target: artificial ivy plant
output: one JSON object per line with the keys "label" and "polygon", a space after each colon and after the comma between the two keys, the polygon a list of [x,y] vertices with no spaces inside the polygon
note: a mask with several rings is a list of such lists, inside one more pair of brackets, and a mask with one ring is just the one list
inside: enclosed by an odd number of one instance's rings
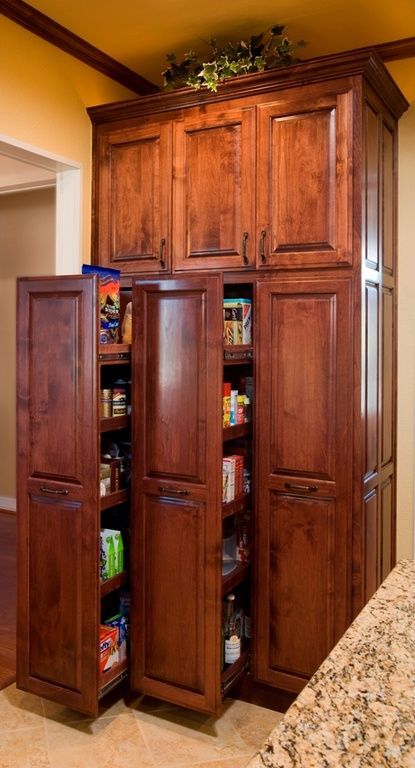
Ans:
{"label": "artificial ivy plant", "polygon": [[216,39],[212,38],[209,42],[210,50],[202,60],[193,49],[184,54],[183,62],[178,63],[174,53],[167,54],[168,66],[162,73],[164,80],[164,90],[171,90],[186,86],[190,86],[196,89],[206,88],[216,92],[218,83],[228,78],[240,75],[278,67],[284,67],[298,62],[294,52],[307,44],[303,41],[292,43],[283,33],[285,27],[281,25],[275,25],[261,34],[252,36],[247,40],[242,40],[236,43],[228,43],[222,47],[218,46]]}

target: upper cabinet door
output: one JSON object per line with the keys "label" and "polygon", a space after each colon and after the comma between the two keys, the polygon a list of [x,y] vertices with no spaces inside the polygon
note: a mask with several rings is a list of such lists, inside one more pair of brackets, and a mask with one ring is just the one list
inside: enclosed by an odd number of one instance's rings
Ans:
{"label": "upper cabinet door", "polygon": [[352,92],[337,93],[318,92],[315,86],[306,95],[297,94],[292,101],[283,96],[275,103],[258,106],[257,233],[259,267],[309,267],[352,265]]}
{"label": "upper cabinet door", "polygon": [[173,197],[173,270],[183,270],[252,267],[255,261],[254,212],[254,108],[221,111],[220,112],[194,111],[182,121],[177,121],[175,125]]}
{"label": "upper cabinet door", "polygon": [[222,288],[221,275],[189,276],[175,279],[139,281],[132,287],[136,343],[133,348],[133,449],[134,457],[132,535],[132,597],[134,606],[131,629],[131,683],[135,689],[176,704],[211,713],[217,711],[220,701],[221,460]]}
{"label": "upper cabinet door", "polygon": [[98,702],[98,519],[97,436],[97,403],[95,381],[97,297],[95,276],[74,277],[23,279],[18,284],[17,470],[18,546],[17,683],[20,688],[92,715],[97,714]]}
{"label": "upper cabinet door", "polygon": [[170,268],[171,242],[170,238],[171,182],[171,122],[159,123],[155,122],[128,129],[122,129],[100,134],[97,141],[96,220],[94,255],[96,263],[119,269],[124,272],[164,272]]}

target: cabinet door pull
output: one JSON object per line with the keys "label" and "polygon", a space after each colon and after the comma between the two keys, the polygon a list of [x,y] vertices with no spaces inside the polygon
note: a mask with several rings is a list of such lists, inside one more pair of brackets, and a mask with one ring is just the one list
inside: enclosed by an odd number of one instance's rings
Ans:
{"label": "cabinet door pull", "polygon": [[248,232],[244,232],[242,236],[242,257],[244,265],[249,265],[249,260],[247,254],[247,241],[249,237],[249,233]]}
{"label": "cabinet door pull", "polygon": [[189,495],[190,491],[187,489],[181,489],[171,488],[159,486],[159,491],[163,493],[167,493],[171,494],[171,493],[179,495]]}
{"label": "cabinet door pull", "polygon": [[261,232],[260,239],[260,253],[261,263],[265,264],[266,263],[265,244],[266,235],[266,231],[264,228]]}
{"label": "cabinet door pull", "polygon": [[164,249],[166,242],[166,238],[163,237],[160,241],[159,254],[159,261],[161,269],[165,269],[165,262],[163,257]]}
{"label": "cabinet door pull", "polygon": [[41,492],[46,493],[58,495],[67,495],[69,494],[69,490],[65,489],[51,489],[41,485],[40,490]]}
{"label": "cabinet door pull", "polygon": [[289,483],[285,483],[285,487],[291,490],[303,491],[308,492],[313,492],[318,490],[318,486],[312,485],[301,484]]}

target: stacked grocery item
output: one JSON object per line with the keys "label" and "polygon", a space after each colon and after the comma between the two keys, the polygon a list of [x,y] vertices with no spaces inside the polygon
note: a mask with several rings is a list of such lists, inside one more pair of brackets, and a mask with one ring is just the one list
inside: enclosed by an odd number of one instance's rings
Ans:
{"label": "stacked grocery item", "polygon": [[100,534],[100,550],[101,554],[100,565],[100,576],[103,581],[114,577],[115,575],[124,571],[124,551],[123,540],[121,531],[112,529],[102,528]]}
{"label": "stacked grocery item", "polygon": [[251,299],[245,298],[225,298],[223,301],[224,342],[227,345],[250,345],[252,342],[252,303]]}

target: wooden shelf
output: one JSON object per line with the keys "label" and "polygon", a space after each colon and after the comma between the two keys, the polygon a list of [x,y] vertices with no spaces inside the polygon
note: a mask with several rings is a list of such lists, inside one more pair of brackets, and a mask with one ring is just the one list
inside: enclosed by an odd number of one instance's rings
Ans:
{"label": "wooden shelf", "polygon": [[128,670],[128,660],[125,660],[113,666],[113,667],[106,672],[99,674],[99,699],[110,689],[120,681],[126,677]]}
{"label": "wooden shelf", "polygon": [[247,422],[242,424],[237,424],[229,427],[223,428],[223,440],[224,442],[228,441],[244,436],[251,434],[251,422]]}
{"label": "wooden shelf", "polygon": [[227,503],[222,503],[222,517],[225,518],[242,511],[245,510],[250,502],[251,498],[249,493],[240,496],[236,498],[232,501]]}
{"label": "wooden shelf", "polygon": [[125,415],[120,416],[114,416],[100,419],[100,432],[104,433],[128,427],[129,425],[129,416]]}
{"label": "wooden shelf", "polygon": [[232,591],[233,589],[241,583],[249,576],[250,572],[250,563],[244,563],[238,562],[236,568],[226,575],[222,577],[222,595],[225,595]]}
{"label": "wooden shelf", "polygon": [[127,489],[123,489],[113,493],[100,497],[100,509],[103,510],[107,509],[127,501],[128,499],[128,493]]}
{"label": "wooden shelf", "polygon": [[101,598],[125,585],[127,582],[128,575],[126,571],[117,574],[113,577],[105,580],[100,580],[100,590]]}
{"label": "wooden shelf", "polygon": [[113,363],[122,362],[128,362],[131,354],[131,345],[121,343],[117,344],[99,344],[98,351],[98,362],[109,362]]}
{"label": "wooden shelf", "polygon": [[232,685],[234,685],[247,670],[249,663],[250,647],[248,646],[242,650],[240,658],[228,667],[222,672],[222,694],[225,695]]}
{"label": "wooden shelf", "polygon": [[245,365],[253,362],[253,347],[250,345],[224,345],[224,349],[223,351],[224,357],[223,361],[225,365]]}

